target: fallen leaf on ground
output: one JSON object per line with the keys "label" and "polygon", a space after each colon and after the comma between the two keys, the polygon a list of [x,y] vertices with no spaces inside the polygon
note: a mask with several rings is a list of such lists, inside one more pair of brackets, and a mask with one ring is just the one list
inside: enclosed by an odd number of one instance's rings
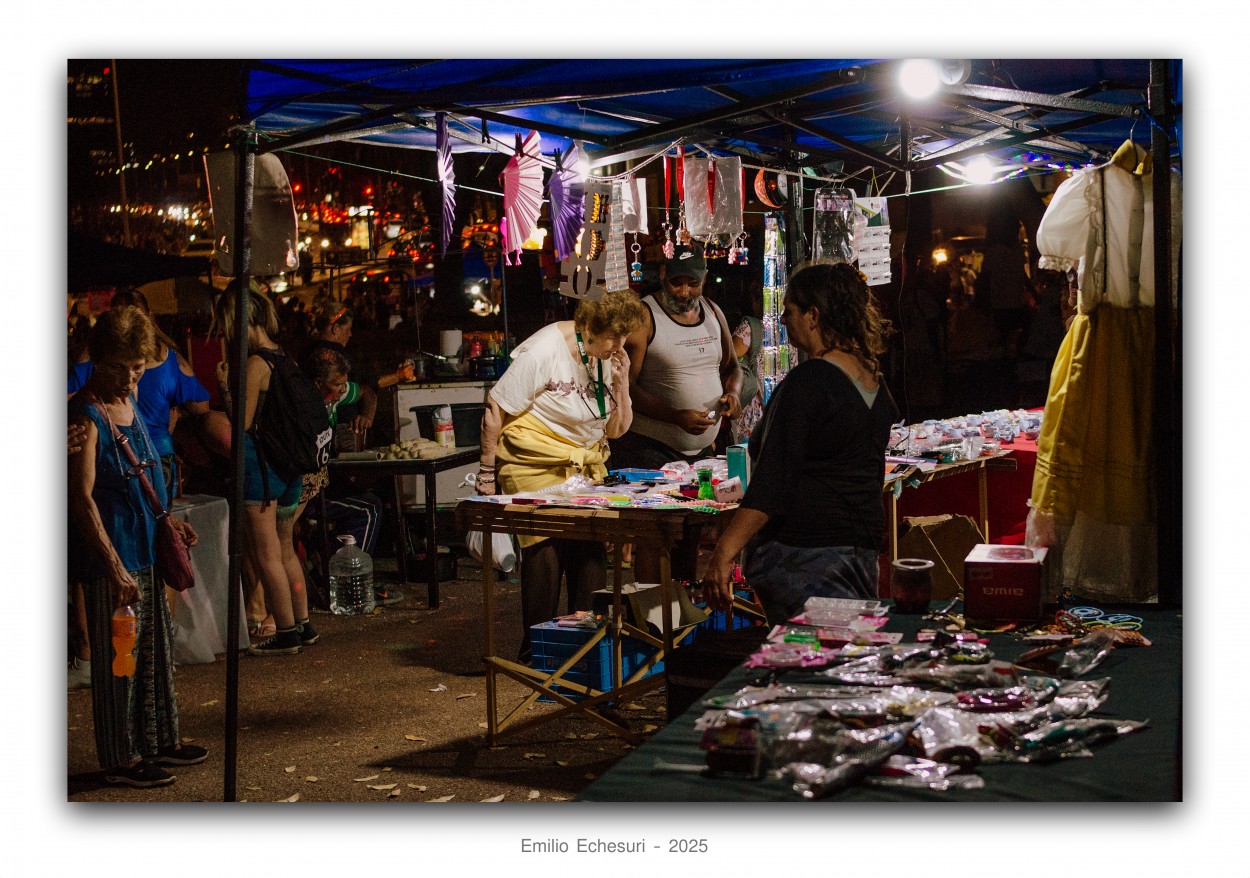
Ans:
{"label": "fallen leaf on ground", "polygon": [[448,687],[441,683],[434,687],[428,690],[432,692],[437,692],[448,691]]}
{"label": "fallen leaf on ground", "polygon": [[411,741],[425,743],[429,741],[426,738],[417,736],[416,735],[406,734],[404,739]]}
{"label": "fallen leaf on ground", "polygon": [[485,722],[479,722],[477,727],[485,729],[488,728],[488,724]]}
{"label": "fallen leaf on ground", "polygon": [[295,802],[299,801],[300,797],[300,793],[296,793],[288,798],[281,800],[276,800],[283,802]]}
{"label": "fallen leaf on ground", "polygon": [[285,768],[284,771],[287,773],[291,773],[295,771],[297,767],[292,765]]}
{"label": "fallen leaf on ground", "polygon": [[377,779],[379,777],[378,773],[370,776],[355,778],[353,782],[365,782]]}
{"label": "fallen leaf on ground", "polygon": [[527,759],[536,758],[545,758],[546,754],[542,753],[538,753],[525,753],[523,758]]}
{"label": "fallen leaf on ground", "polygon": [[247,786],[246,789],[250,791],[260,791],[262,787],[256,786]]}
{"label": "fallen leaf on ground", "polygon": [[601,735],[597,732],[590,732],[584,734],[580,736],[583,740],[587,740],[597,738]]}
{"label": "fallen leaf on ground", "polygon": [[597,777],[594,773],[588,772],[583,775],[586,780],[593,780]]}
{"label": "fallen leaf on ground", "polygon": [[469,692],[471,693],[466,693],[458,694],[456,697],[457,700],[460,700],[468,698],[475,697],[477,693]]}
{"label": "fallen leaf on ground", "polygon": [[407,787],[411,789],[417,790],[419,792],[423,792],[428,788],[424,785],[420,785],[409,783],[408,782]]}
{"label": "fallen leaf on ground", "polygon": [[650,723],[645,725],[643,729],[643,733],[647,733],[652,732],[658,729],[658,726]]}
{"label": "fallen leaf on ground", "polygon": [[567,732],[564,737],[567,739],[576,740],[578,737],[577,733],[571,732]]}
{"label": "fallen leaf on ground", "polygon": [[568,801],[570,800],[566,797],[554,796],[552,797],[553,801]]}
{"label": "fallen leaf on ground", "polygon": [[305,781],[311,783],[315,783],[319,781],[319,777],[310,775],[305,777]]}
{"label": "fallen leaf on ground", "polygon": [[393,768],[388,766],[389,767],[385,767],[381,770],[384,772],[388,772],[393,771]]}
{"label": "fallen leaf on ground", "polygon": [[561,766],[567,766],[569,763],[566,761],[560,760],[556,760],[556,765]]}
{"label": "fallen leaf on ground", "polygon": [[397,797],[401,795],[402,791],[399,789],[393,789],[388,793],[388,797]]}
{"label": "fallen leaf on ground", "polygon": [[201,704],[201,707],[206,707],[215,705],[219,703],[217,699],[213,699],[208,701]]}
{"label": "fallen leaf on ground", "polygon": [[371,784],[367,787],[372,790],[383,791],[391,790],[398,785],[394,783],[389,784]]}
{"label": "fallen leaf on ground", "polygon": [[481,800],[481,802],[499,802],[504,800],[505,796],[504,793],[496,796]]}
{"label": "fallen leaf on ground", "polygon": [[528,800],[533,800],[539,798],[541,795],[540,791],[536,790],[530,790],[527,796]]}
{"label": "fallen leaf on ground", "polygon": [[443,796],[428,800],[426,801],[433,802],[445,802],[449,801],[455,797],[453,793],[452,795]]}
{"label": "fallen leaf on ground", "polygon": [[625,709],[630,710],[647,710],[648,708],[641,704],[634,702],[635,703],[630,703],[625,706]]}

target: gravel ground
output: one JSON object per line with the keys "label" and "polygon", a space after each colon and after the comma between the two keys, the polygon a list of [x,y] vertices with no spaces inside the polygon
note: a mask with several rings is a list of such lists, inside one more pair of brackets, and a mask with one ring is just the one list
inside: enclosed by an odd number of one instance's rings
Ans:
{"label": "gravel ground", "polygon": [[[629,751],[630,745],[587,720],[569,716],[507,738],[493,748],[485,740],[486,697],[480,568],[462,557],[457,580],[441,584],[441,607],[427,609],[424,584],[404,585],[406,600],[363,618],[313,613],[321,640],[295,657],[239,658],[238,749],[235,799],[243,801],[392,802],[456,801],[567,802]],[[146,790],[110,787],[102,782],[95,757],[89,689],[68,692],[68,801],[223,801],[225,792],[224,746],[226,665],[221,657],[214,664],[178,666],[176,677],[183,740],[208,747],[211,757],[202,765],[176,768],[174,785]],[[519,644],[519,584],[501,583],[496,601],[498,654],[512,657]],[[663,688],[618,707],[613,718],[643,736],[665,723]],[[528,689],[501,676],[500,707],[511,709]],[[539,703],[528,708],[536,714],[556,709],[554,704]],[[386,560],[378,563],[379,579],[388,577]]]}

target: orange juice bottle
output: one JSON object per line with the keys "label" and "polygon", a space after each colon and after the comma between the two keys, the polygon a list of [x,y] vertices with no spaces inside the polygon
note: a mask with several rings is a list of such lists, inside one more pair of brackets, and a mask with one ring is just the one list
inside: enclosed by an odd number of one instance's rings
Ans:
{"label": "orange juice bottle", "polygon": [[114,653],[112,668],[113,675],[119,677],[132,677],[137,669],[134,653],[137,634],[137,618],[132,608],[127,605],[117,609],[112,618],[112,638]]}

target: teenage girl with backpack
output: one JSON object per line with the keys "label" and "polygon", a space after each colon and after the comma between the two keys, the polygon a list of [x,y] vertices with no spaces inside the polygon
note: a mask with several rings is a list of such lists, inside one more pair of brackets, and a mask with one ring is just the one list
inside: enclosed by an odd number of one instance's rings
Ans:
{"label": "teenage girl with backpack", "polygon": [[[273,304],[253,282],[248,300],[248,324],[243,448],[244,454],[244,526],[247,556],[262,581],[266,604],[277,629],[274,635],[250,646],[249,654],[260,656],[294,655],[319,638],[309,620],[308,598],[302,569],[293,544],[294,517],[301,498],[301,476],[282,477],[269,461],[261,461],[252,429],[270,386],[272,368],[259,351],[282,352],[273,338],[278,332],[278,318]],[[234,337],[238,294],[238,282],[232,282],[221,295],[214,312],[214,325],[225,337],[228,354],[224,367],[237,360],[238,342]],[[228,410],[233,408],[228,395],[223,393]]]}

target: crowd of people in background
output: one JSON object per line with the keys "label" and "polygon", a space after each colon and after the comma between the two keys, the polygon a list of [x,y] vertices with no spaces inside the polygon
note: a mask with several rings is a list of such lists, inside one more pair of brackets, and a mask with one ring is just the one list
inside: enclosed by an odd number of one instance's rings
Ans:
{"label": "crowd of people in background", "polygon": [[[763,333],[759,284],[710,282],[705,254],[693,246],[659,259],[643,290],[610,295],[598,304],[559,299],[540,311],[549,324],[514,349],[512,362],[489,395],[482,425],[481,494],[540,487],[578,472],[597,478],[609,468],[656,468],[670,461],[723,454],[728,444],[748,440],[757,466],[737,529],[724,538],[706,575],[712,606],[728,605],[732,562],[745,549],[771,618],[783,618],[807,594],[853,597],[875,596],[875,553],[885,523],[870,508],[879,490],[882,447],[892,421],[1043,404],[1050,370],[1074,304],[1069,278],[1051,272],[1027,275],[1016,241],[991,237],[977,272],[970,261],[906,266],[893,303],[848,265],[806,267],[791,278],[782,319],[803,359],[772,403],[763,400],[759,359]],[[371,341],[418,324],[429,301],[418,295],[388,295],[377,285],[348,284],[308,295],[277,295],[258,284],[249,297],[247,338],[234,338],[237,289],[229,286],[214,304],[214,327],[222,341],[218,408],[173,341],[156,327],[142,294],[122,290],[102,316],[73,299],[68,312],[71,533],[85,560],[70,567],[70,686],[92,687],[100,758],[111,782],[148,787],[173,780],[162,767],[203,761],[201,753],[177,749],[176,703],[167,673],[169,616],[155,611],[151,516],[135,513],[133,471],[117,455],[108,420],[130,429],[167,501],[192,481],[201,492],[230,496],[230,367],[246,344],[244,427],[245,578],[252,656],[294,656],[319,641],[308,612],[328,584],[316,581],[329,548],[298,536],[323,509],[309,503],[324,491],[326,524],[372,553],[386,511],[366,485],[330,485],[326,470],[293,472],[261,454],[253,431],[279,360],[290,357],[322,399],[339,448],[348,447],[375,426],[380,390],[414,378],[411,365],[377,368],[378,362],[404,363],[403,345],[366,345],[368,356],[354,360],[347,350],[353,331],[367,332]],[[522,545],[523,628],[556,614],[563,578],[574,610],[604,581],[605,547],[541,542]],[[108,615],[126,602],[140,604],[139,626],[149,645],[141,660],[156,663],[155,692],[140,696],[115,681],[108,667]],[[697,581],[697,540],[673,557],[675,578]],[[815,570],[798,591],[769,579],[769,569]],[[638,580],[656,581],[660,559],[638,546]],[[124,506],[132,515],[102,519],[98,510]],[[403,599],[379,582],[381,605]],[[836,431],[822,415],[833,409],[845,412]],[[840,531],[815,525],[827,519],[840,521]],[[856,455],[827,453],[855,446]],[[843,506],[820,505],[834,495]]]}

